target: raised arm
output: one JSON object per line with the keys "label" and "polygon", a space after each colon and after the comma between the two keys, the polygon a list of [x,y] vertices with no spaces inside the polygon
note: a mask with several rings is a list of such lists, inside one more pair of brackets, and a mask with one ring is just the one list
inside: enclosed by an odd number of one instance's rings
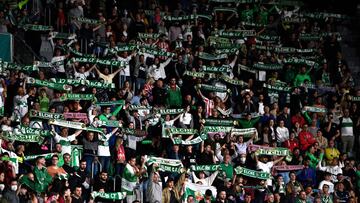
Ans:
{"label": "raised arm", "polygon": [[284,157],[282,157],[278,159],[274,161],[273,162],[274,166],[275,165],[284,159]]}

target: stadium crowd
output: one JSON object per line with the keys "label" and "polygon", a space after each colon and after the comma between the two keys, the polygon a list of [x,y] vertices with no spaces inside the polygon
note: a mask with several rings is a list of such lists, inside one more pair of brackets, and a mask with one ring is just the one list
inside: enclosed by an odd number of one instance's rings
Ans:
{"label": "stadium crowd", "polygon": [[23,37],[35,53],[43,57],[30,64],[10,63],[0,59],[0,132],[0,201],[13,203],[22,202],[111,202],[178,203],[182,202],[251,203],[273,202],[280,203],[357,203],[360,190],[359,110],[360,92],[340,48],[342,37],[336,28],[349,17],[329,10],[314,10],[299,1],[223,0],[189,0],[175,1],[153,0],[120,1],[90,0],[25,0],[12,2],[0,1],[0,31]]}

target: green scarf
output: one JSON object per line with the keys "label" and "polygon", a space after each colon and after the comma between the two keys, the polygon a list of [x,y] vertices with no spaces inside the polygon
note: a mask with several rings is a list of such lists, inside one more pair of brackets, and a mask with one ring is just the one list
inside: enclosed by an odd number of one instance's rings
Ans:
{"label": "green scarf", "polygon": [[114,200],[123,200],[126,196],[126,192],[117,192],[111,193],[97,192],[95,191],[91,193],[91,196],[94,200],[97,197],[99,197],[103,199]]}
{"label": "green scarf", "polygon": [[89,100],[93,101],[95,98],[93,94],[74,94],[66,93],[68,94],[63,94],[60,98],[61,101],[78,100]]}
{"label": "green scarf", "polygon": [[148,164],[150,165],[156,163],[158,166],[158,170],[174,173],[180,173],[182,168],[183,168],[183,165],[181,161],[176,159],[169,159],[157,157],[150,157],[147,161]]}
{"label": "green scarf", "polygon": [[245,176],[254,178],[259,179],[263,179],[265,180],[270,178],[271,176],[271,174],[266,172],[258,171],[253,170],[249,169],[239,166],[235,168],[235,173],[238,175],[243,175]]}
{"label": "green scarf", "polygon": [[238,68],[240,68],[240,70],[241,70],[255,74],[256,74],[256,70],[251,69],[251,68],[244,65],[238,64]]}
{"label": "green scarf", "polygon": [[352,96],[351,99],[351,101],[355,101],[356,102],[360,101],[360,96]]}
{"label": "green scarf", "polygon": [[76,34],[63,33],[55,32],[51,32],[50,34],[53,38],[60,39],[64,39],[69,40],[74,39],[76,38]]}
{"label": "green scarf", "polygon": [[27,77],[26,83],[31,84],[36,86],[40,86],[45,87],[52,89],[64,91],[71,91],[71,87],[67,85],[59,84],[47,81],[42,80],[29,77]]}
{"label": "green scarf", "polygon": [[120,121],[113,120],[101,121],[103,120],[98,120],[94,122],[95,126],[100,126],[113,127],[118,128],[116,127],[121,127],[120,123],[118,122]]}
{"label": "green scarf", "polygon": [[185,21],[190,20],[194,20],[198,17],[195,15],[189,15],[185,16],[180,16],[176,17],[172,16],[163,16],[163,20],[168,21]]}
{"label": "green scarf", "polygon": [[70,51],[70,52],[76,56],[88,58],[92,58],[95,56],[91,54],[88,54],[82,53],[76,50],[71,47],[67,47],[67,46],[63,49],[67,50],[66,49]]}
{"label": "green scarf", "polygon": [[125,105],[125,100],[118,100],[116,101],[100,102],[96,102],[95,105],[98,106],[106,106],[121,105]]}
{"label": "green scarf", "polygon": [[39,111],[33,110],[31,110],[29,115],[31,119],[32,118],[51,119],[64,119],[64,118],[63,114],[53,113]]}

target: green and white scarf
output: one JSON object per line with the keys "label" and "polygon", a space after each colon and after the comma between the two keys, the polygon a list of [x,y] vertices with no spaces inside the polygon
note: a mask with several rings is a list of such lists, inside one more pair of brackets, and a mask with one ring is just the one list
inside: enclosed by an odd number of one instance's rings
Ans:
{"label": "green and white scarf", "polygon": [[199,53],[199,58],[203,59],[204,60],[208,60],[212,61],[217,60],[226,59],[227,57],[227,55],[225,54],[217,55],[213,55],[208,53],[202,52]]}
{"label": "green and white scarf", "polygon": [[49,35],[53,38],[60,39],[64,39],[71,40],[76,38],[76,34],[63,33],[55,32],[50,32]]}
{"label": "green and white scarf", "polygon": [[158,49],[151,48],[145,47],[147,48],[143,47],[142,50],[142,52],[156,56],[160,56],[171,57],[175,56],[175,53],[165,51]]}
{"label": "green and white scarf", "polygon": [[174,115],[179,114],[184,112],[184,109],[155,109],[155,112],[162,115]]}
{"label": "green and white scarf", "polygon": [[144,106],[138,105],[130,105],[129,108],[130,111],[137,110],[151,110],[151,107]]}
{"label": "green and white scarf", "polygon": [[204,119],[201,121],[205,124],[203,125],[210,126],[232,126],[237,125],[237,122],[234,120],[217,119]]}
{"label": "green and white scarf", "polygon": [[205,65],[201,67],[203,71],[213,73],[220,73],[229,72],[231,69],[232,68],[228,65],[223,65],[218,67],[214,66],[205,66]]}
{"label": "green and white scarf", "polygon": [[251,68],[244,65],[238,64],[238,68],[240,68],[240,70],[241,70],[255,74],[256,74],[256,70],[252,69]]}
{"label": "green and white scarf", "polygon": [[39,71],[39,69],[37,65],[21,65],[17,64],[9,63],[5,61],[2,61],[1,57],[0,60],[0,72],[2,72],[6,70],[16,70],[30,72]]}
{"label": "green and white scarf", "polygon": [[186,71],[185,71],[184,76],[188,76],[198,78],[204,78],[206,77],[213,78],[215,77],[214,74],[203,72]]}
{"label": "green and white scarf", "polygon": [[47,160],[52,158],[52,156],[53,156],[57,153],[48,153],[46,154],[30,155],[24,157],[24,159],[28,161],[30,160],[34,160],[38,157],[41,156],[45,158]]}
{"label": "green and white scarf", "polygon": [[49,79],[55,83],[62,84],[73,85],[77,86],[79,85],[83,85],[90,88],[108,89],[110,88],[114,89],[115,88],[115,84],[113,83],[106,83],[98,81],[85,80],[73,79],[68,79],[54,78]]}
{"label": "green and white scarf", "polygon": [[198,83],[197,88],[200,89],[213,92],[226,92],[228,91],[226,87],[222,87],[222,86],[220,87],[211,85],[203,84],[199,84]]}
{"label": "green and white scarf", "polygon": [[64,119],[64,118],[63,114],[54,113],[38,111],[34,110],[31,110],[29,115],[31,119],[32,118],[51,119]]}
{"label": "green and white scarf", "polygon": [[119,52],[129,52],[129,51],[131,52],[137,49],[139,47],[136,45],[132,45],[128,44],[130,45],[120,45],[113,48],[108,49],[108,52],[114,54],[115,54]]}
{"label": "green and white scarf", "polygon": [[78,119],[84,121],[88,121],[88,118],[86,113],[78,113],[68,112],[63,114],[65,119]]}
{"label": "green and white scarf", "polygon": [[232,79],[225,75],[222,75],[221,78],[223,80],[227,83],[238,86],[246,86],[249,84],[241,80]]}
{"label": "green and white scarf", "polygon": [[163,20],[168,21],[185,21],[190,20],[194,20],[198,17],[195,15],[189,15],[185,16],[180,16],[176,17],[172,16],[163,16]]}
{"label": "green and white scarf", "polygon": [[257,135],[257,130],[256,128],[252,128],[240,129],[233,128],[231,131],[231,135],[233,136],[233,135],[237,136],[241,135],[245,137],[251,137],[255,132]]}
{"label": "green and white scarf", "polygon": [[237,13],[237,9],[235,8],[231,8],[219,7],[215,7],[213,10],[213,12],[228,12]]}
{"label": "green and white scarf", "polygon": [[327,111],[327,109],[323,107],[306,106],[305,106],[304,105],[303,110],[309,112],[322,113],[326,113]]}
{"label": "green and white scarf", "polygon": [[19,126],[13,130],[17,131],[17,129],[20,133],[21,134],[28,134],[39,135],[43,137],[48,137],[53,136],[53,133],[51,131],[47,130],[40,129],[34,128],[29,127],[20,125],[21,126]]}
{"label": "green and white scarf", "polygon": [[45,32],[46,30],[46,32],[54,30],[53,29],[53,27],[51,26],[40,25],[32,24],[27,24],[20,27],[23,28],[26,32],[27,30],[36,31],[41,31]]}
{"label": "green and white scarf", "polygon": [[213,34],[220,36],[221,37],[236,38],[240,38],[254,36],[256,35],[256,31],[254,30],[237,30],[233,31],[219,31],[216,33]]}
{"label": "green and white scarf", "polygon": [[100,126],[113,127],[117,128],[115,127],[121,127],[121,123],[120,125],[119,121],[113,120],[101,121],[103,120],[96,120],[98,121],[94,121],[93,124],[94,126],[98,126],[98,127]]}
{"label": "green and white scarf", "polygon": [[225,48],[221,49],[216,49],[215,52],[217,54],[233,54],[237,52],[238,50],[238,48]]}
{"label": "green and white scarf", "polygon": [[81,23],[82,23],[93,25],[97,25],[104,24],[107,22],[103,22],[99,20],[86,18],[82,17],[79,17],[75,19],[77,21]]}
{"label": "green and white scarf", "polygon": [[259,35],[261,36],[257,37],[259,40],[266,41],[276,41],[280,40],[280,36],[276,36],[266,35]]}
{"label": "green and white scarf", "polygon": [[217,171],[221,170],[221,165],[191,165],[190,167],[191,171],[208,171],[210,172]]}
{"label": "green and white scarf", "polygon": [[33,78],[29,77],[27,77],[26,83],[38,86],[46,87],[52,89],[64,91],[71,91],[71,86],[60,84],[55,83],[38,79]]}
{"label": "green and white scarf", "polygon": [[161,36],[160,35],[159,33],[138,33],[138,38],[145,39],[149,38],[152,39],[157,39]]}
{"label": "green and white scarf", "polygon": [[264,82],[263,87],[273,91],[278,91],[289,92],[291,91],[291,87],[274,85],[266,84]]}
{"label": "green and white scarf", "polygon": [[104,133],[102,130],[102,129],[91,127],[87,127],[84,123],[78,122],[68,121],[56,119],[52,119],[48,121],[49,125],[55,125],[70,128],[81,130],[96,132],[101,134],[105,134]]}
{"label": "green and white scarf", "polygon": [[232,44],[230,40],[231,39],[219,37],[214,36],[210,36],[209,35],[208,40],[211,46],[212,45],[218,45],[225,44],[227,45]]}
{"label": "green and white scarf", "polygon": [[304,165],[281,165],[277,166],[273,166],[273,170],[274,169],[278,171],[289,171],[298,170],[302,170],[304,167]]}
{"label": "green and white scarf", "polygon": [[254,68],[262,70],[279,70],[283,69],[283,65],[279,64],[269,64],[257,63],[253,65]]}
{"label": "green and white scarf", "polygon": [[315,62],[310,60],[299,58],[291,57],[293,58],[286,58],[284,59],[284,63],[295,64],[304,64],[311,67],[313,66],[317,66],[316,67],[320,65]]}
{"label": "green and white scarf", "polygon": [[286,148],[282,148],[276,147],[278,148],[270,148],[264,149],[266,148],[261,148],[257,150],[256,150],[255,154],[257,155],[261,155],[278,156],[286,156],[290,155],[290,151]]}
{"label": "green and white scarf", "polygon": [[165,133],[166,133],[166,136],[164,137],[173,137],[173,135],[193,135],[197,133],[197,130],[196,129],[192,129],[178,128],[168,128]]}
{"label": "green and white scarf", "polygon": [[356,102],[360,101],[360,96],[351,96],[351,101],[355,101]]}
{"label": "green and white scarf", "polygon": [[76,57],[74,58],[72,58],[71,61],[73,63],[75,62],[84,63],[99,64],[109,66],[122,67],[126,67],[124,66],[129,65],[127,63],[123,61],[111,60],[102,59],[94,58]]}
{"label": "green and white scarf", "polygon": [[91,193],[91,196],[94,200],[97,197],[99,197],[103,199],[112,200],[123,200],[126,196],[126,192],[116,192],[112,193],[98,192],[95,191]]}
{"label": "green and white scarf", "polygon": [[118,100],[116,101],[100,102],[96,102],[95,105],[98,106],[108,106],[121,105],[125,105],[125,100]]}
{"label": "green and white scarf", "polygon": [[95,98],[93,94],[76,94],[66,93],[68,94],[63,94],[60,98],[61,101],[67,101],[71,100],[69,101],[78,100],[89,100],[93,101]]}
{"label": "green and white scarf", "polygon": [[232,128],[233,129],[232,127],[222,126],[204,126],[203,130],[202,128],[201,134],[212,132],[222,132],[226,133],[231,132]]}
{"label": "green and white scarf", "polygon": [[172,140],[174,144],[189,145],[194,145],[199,143],[207,139],[207,135],[205,134],[199,134],[201,135],[191,140],[183,140],[179,138],[173,138]]}
{"label": "green and white scarf", "polygon": [[3,132],[1,136],[7,140],[11,141],[28,142],[36,143],[41,144],[43,141],[44,139],[45,138],[39,135],[23,134],[18,134],[16,135],[10,132]]}
{"label": "green and white scarf", "polygon": [[258,171],[253,170],[249,169],[239,166],[235,168],[235,173],[238,175],[242,175],[253,178],[259,179],[263,179],[265,180],[270,178],[271,176],[271,174],[266,172]]}

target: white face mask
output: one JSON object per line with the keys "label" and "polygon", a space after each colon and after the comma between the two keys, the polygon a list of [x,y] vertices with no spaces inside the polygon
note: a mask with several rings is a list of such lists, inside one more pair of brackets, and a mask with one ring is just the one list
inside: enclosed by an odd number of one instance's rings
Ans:
{"label": "white face mask", "polygon": [[0,191],[3,191],[5,187],[5,185],[4,184],[0,184]]}
{"label": "white face mask", "polygon": [[245,163],[246,159],[246,157],[241,157],[240,159],[241,163]]}
{"label": "white face mask", "polygon": [[16,191],[18,187],[17,185],[12,185],[11,188],[12,191]]}

